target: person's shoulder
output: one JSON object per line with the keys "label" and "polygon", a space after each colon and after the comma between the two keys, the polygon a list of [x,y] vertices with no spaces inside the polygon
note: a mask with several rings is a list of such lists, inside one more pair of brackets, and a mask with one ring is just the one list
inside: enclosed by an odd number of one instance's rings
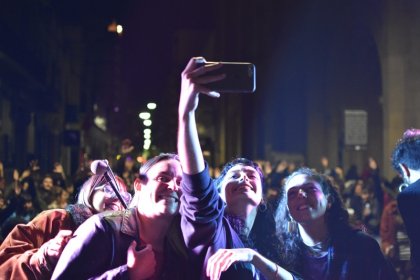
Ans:
{"label": "person's shoulder", "polygon": [[117,211],[105,211],[95,215],[99,217],[98,218],[107,220],[120,219],[130,217],[135,214],[136,208],[128,208],[128,209]]}
{"label": "person's shoulder", "polygon": [[64,209],[49,209],[51,210],[47,210],[43,211],[36,216],[30,223],[36,224],[43,221],[51,221],[51,222],[59,220],[65,220],[69,219],[69,213]]}
{"label": "person's shoulder", "polygon": [[137,208],[130,208],[125,210],[119,211],[107,211],[100,213],[96,215],[101,221],[106,223],[110,225],[114,228],[117,229],[121,228],[122,224],[131,224],[133,223],[133,219],[135,219]]}
{"label": "person's shoulder", "polygon": [[417,200],[420,195],[420,180],[412,184],[407,187],[398,194],[397,199],[399,203],[412,200],[413,199]]}
{"label": "person's shoulder", "polygon": [[368,250],[377,249],[379,248],[379,244],[377,240],[375,238],[368,234],[362,231],[362,230],[355,229],[350,231],[346,242],[350,242],[347,244],[350,246],[356,246],[353,248],[360,248],[364,250]]}

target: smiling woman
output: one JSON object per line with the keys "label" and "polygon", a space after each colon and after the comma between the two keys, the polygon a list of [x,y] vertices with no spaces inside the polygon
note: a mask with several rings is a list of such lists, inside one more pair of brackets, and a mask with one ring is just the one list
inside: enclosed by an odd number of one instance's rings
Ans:
{"label": "smiling woman", "polygon": [[[262,274],[267,280],[284,271],[274,263],[279,259],[275,232],[274,221],[272,213],[263,200],[263,174],[259,166],[251,160],[240,158],[234,160],[226,165],[218,179],[212,180],[200,146],[195,119],[199,93],[203,93],[215,97],[219,96],[207,87],[208,83],[223,79],[224,75],[212,75],[212,71],[221,68],[217,63],[205,66],[199,66],[204,58],[192,58],[182,74],[181,94],[178,111],[179,117],[178,150],[183,170],[183,180],[182,187],[183,193],[181,206],[182,228],[185,242],[190,252],[194,257],[192,266],[196,269],[194,279],[261,279]],[[265,257],[271,258],[274,262],[269,261]]]}
{"label": "smiling woman", "polygon": [[287,178],[276,214],[276,219],[278,234],[281,241],[281,256],[288,269],[295,271],[304,279],[398,279],[395,270],[385,259],[376,240],[362,232],[351,228],[348,219],[348,214],[338,193],[337,188],[331,178],[307,168],[302,168],[292,174]]}

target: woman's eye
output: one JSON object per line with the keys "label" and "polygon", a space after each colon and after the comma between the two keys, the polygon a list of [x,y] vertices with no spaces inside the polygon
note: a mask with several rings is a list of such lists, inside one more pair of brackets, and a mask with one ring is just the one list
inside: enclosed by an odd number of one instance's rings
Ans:
{"label": "woman's eye", "polygon": [[232,173],[231,178],[236,179],[240,177],[240,175],[238,174],[233,174]]}

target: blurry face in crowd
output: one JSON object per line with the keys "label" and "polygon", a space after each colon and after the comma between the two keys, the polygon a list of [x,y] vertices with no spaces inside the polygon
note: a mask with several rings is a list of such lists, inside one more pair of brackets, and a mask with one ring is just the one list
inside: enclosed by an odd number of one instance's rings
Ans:
{"label": "blurry face in crowd", "polygon": [[134,165],[134,160],[130,158],[127,158],[124,163],[124,166],[126,170],[130,170],[131,171],[133,169]]}
{"label": "blurry face in crowd", "polygon": [[32,209],[33,207],[33,202],[31,201],[25,201],[24,205],[23,206],[26,211],[28,211]]}
{"label": "blurry face in crowd", "polygon": [[6,206],[5,199],[1,197],[0,198],[0,209],[4,209]]}
{"label": "blurry face in crowd", "polygon": [[61,201],[67,201],[69,198],[69,192],[68,192],[64,190],[61,192],[61,193],[60,197]]}
{"label": "blurry face in crowd", "polygon": [[180,164],[176,159],[169,159],[167,160],[162,160],[151,167],[146,174],[146,178],[138,179],[136,180],[134,185],[137,193],[139,191],[138,211],[149,218],[163,216],[172,216],[178,213],[180,202],[181,190],[180,188],[182,176],[182,172]]}
{"label": "blurry face in crowd", "polygon": [[43,179],[43,183],[42,184],[44,189],[47,190],[51,190],[53,187],[53,181],[51,177],[46,177]]}
{"label": "blurry face in crowd", "polygon": [[295,221],[301,224],[309,224],[316,220],[323,219],[328,205],[327,197],[325,196],[319,183],[313,180],[305,174],[298,174],[290,179],[285,187],[285,190],[287,194],[288,206],[290,214]]}
{"label": "blurry face in crowd", "polygon": [[326,157],[322,157],[321,160],[321,162],[322,166],[326,168],[327,166],[328,168],[329,163],[327,158]]}
{"label": "blurry face in crowd", "polygon": [[237,164],[230,169],[226,174],[221,184],[221,190],[220,194],[223,200],[227,203],[228,207],[237,203],[242,203],[246,202],[256,206],[259,205],[262,199],[262,181],[260,176],[256,169],[250,166],[243,165],[241,164]]}
{"label": "blurry face in crowd", "polygon": [[359,180],[356,183],[354,191],[355,194],[359,196],[362,196],[363,192],[363,181]]}

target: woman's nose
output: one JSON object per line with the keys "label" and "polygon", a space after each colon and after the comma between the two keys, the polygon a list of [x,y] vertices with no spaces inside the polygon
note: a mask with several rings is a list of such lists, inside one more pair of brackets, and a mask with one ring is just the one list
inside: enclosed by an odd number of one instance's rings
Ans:
{"label": "woman's nose", "polygon": [[306,193],[303,189],[299,189],[298,195],[299,194],[301,196],[305,197],[306,199],[307,195]]}
{"label": "woman's nose", "polygon": [[241,173],[239,179],[240,182],[244,181],[248,181],[249,180],[245,173]]}

